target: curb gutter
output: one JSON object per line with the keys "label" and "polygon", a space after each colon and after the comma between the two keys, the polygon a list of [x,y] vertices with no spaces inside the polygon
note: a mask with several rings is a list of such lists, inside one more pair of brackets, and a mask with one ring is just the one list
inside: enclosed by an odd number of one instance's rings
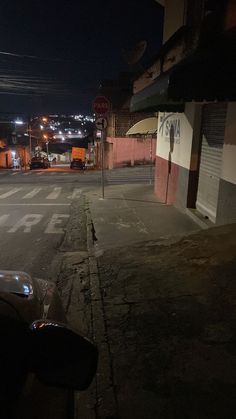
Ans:
{"label": "curb gutter", "polygon": [[[104,311],[103,299],[100,286],[100,282],[97,261],[94,251],[94,228],[89,207],[89,203],[87,199],[85,203],[85,208],[87,227],[87,245],[88,251],[89,273],[91,300],[91,328],[94,342],[95,342],[99,350],[99,357],[98,370],[93,384],[90,390],[90,395],[94,400],[94,414],[93,418],[101,418],[118,419],[117,413],[117,406],[114,389],[111,357],[108,338],[106,328],[106,323]],[[92,418],[92,416],[85,416],[86,412],[83,412],[82,419]]]}

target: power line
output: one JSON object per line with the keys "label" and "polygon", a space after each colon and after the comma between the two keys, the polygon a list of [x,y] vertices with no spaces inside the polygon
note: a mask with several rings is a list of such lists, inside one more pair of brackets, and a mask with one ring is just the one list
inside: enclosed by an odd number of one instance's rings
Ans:
{"label": "power line", "polygon": [[61,62],[68,62],[70,61],[58,58],[46,58],[38,56],[32,55],[23,54],[11,53],[13,52],[0,51],[0,55],[10,56],[13,57],[22,58],[26,58],[40,60],[44,61]]}
{"label": "power line", "polygon": [[25,58],[29,59],[42,61],[57,62],[62,62],[70,64],[70,63],[89,64],[102,64],[102,62],[98,60],[85,60],[75,59],[77,58],[70,59],[54,58],[42,57],[34,55],[23,54],[19,54],[5,51],[0,51],[0,55],[8,56],[9,57],[22,58],[26,59]]}

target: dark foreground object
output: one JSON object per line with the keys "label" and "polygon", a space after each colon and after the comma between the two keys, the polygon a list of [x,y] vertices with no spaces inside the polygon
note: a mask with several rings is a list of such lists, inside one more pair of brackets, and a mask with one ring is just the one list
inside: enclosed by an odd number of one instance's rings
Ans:
{"label": "dark foreground object", "polygon": [[[32,280],[26,273],[20,272],[1,271],[0,276],[0,356],[1,360],[0,375],[0,417],[6,419],[25,418],[66,418],[73,417],[73,391],[82,391],[88,388],[96,372],[98,355],[96,347],[89,341],[65,326],[65,318],[61,303],[54,284],[41,280]],[[33,317],[41,319],[32,321]]]}

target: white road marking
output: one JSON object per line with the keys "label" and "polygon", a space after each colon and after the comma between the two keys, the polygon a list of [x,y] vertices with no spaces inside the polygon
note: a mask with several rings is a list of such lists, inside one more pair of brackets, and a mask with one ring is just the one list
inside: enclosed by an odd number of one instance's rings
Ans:
{"label": "white road marking", "polygon": [[[18,188],[14,188],[6,192],[0,193],[0,207],[3,206],[45,206],[55,205],[64,206],[68,206],[71,204],[62,202],[54,203],[53,202],[49,203],[42,202],[36,203],[21,203],[17,198],[18,202],[12,203],[1,203],[1,200],[5,199],[15,194],[24,188],[20,187]],[[52,186],[51,192],[47,195],[45,199],[52,201],[56,200],[62,192],[62,187],[58,187],[54,185],[50,185]],[[21,197],[22,200],[27,199],[27,200],[32,199],[37,195],[40,191],[45,192],[45,188],[41,187],[36,187],[31,190]],[[82,189],[78,188],[74,188],[69,195],[66,196],[66,198],[72,200],[76,199],[80,197],[82,193]],[[4,191],[4,189],[0,188],[1,189]],[[27,191],[22,190],[25,192]]]}
{"label": "white road marking", "polygon": [[4,225],[6,221],[9,217],[9,214],[5,214],[1,216],[0,217],[0,226]]}
{"label": "white road marking", "polygon": [[42,173],[44,172],[38,172],[35,174],[40,175],[44,174]]}
{"label": "white road marking", "polygon": [[73,191],[72,195],[68,196],[68,199],[75,199],[80,197],[82,192],[82,189],[77,188],[76,187]]}
{"label": "white road marking", "polygon": [[61,227],[57,227],[57,225],[61,225],[64,220],[69,218],[70,215],[68,214],[53,214],[53,215],[45,231],[45,233],[50,234],[60,234],[64,233],[64,229]]}
{"label": "white road marking", "polygon": [[27,172],[22,174],[24,175],[25,176],[26,176],[30,174],[31,173]]}
{"label": "white road marking", "polygon": [[61,192],[62,188],[60,187],[55,187],[51,193],[45,198],[48,199],[57,199],[59,196]]}
{"label": "white road marking", "polygon": [[68,203],[20,203],[2,204],[0,202],[0,207],[23,206],[69,206],[72,204]]}
{"label": "white road marking", "polygon": [[9,230],[8,229],[8,233],[14,233],[18,230],[23,227],[23,232],[26,233],[30,233],[33,226],[37,224],[42,220],[43,216],[42,214],[27,214],[22,218]]}
{"label": "white road marking", "polygon": [[12,176],[19,174],[16,172],[15,173],[11,173]]}
{"label": "white road marking", "polygon": [[26,194],[26,195],[21,198],[24,199],[30,199],[37,195],[42,188],[36,188],[34,189],[30,192]]}
{"label": "white road marking", "polygon": [[4,193],[5,194],[0,195],[0,199],[4,199],[16,193],[22,189],[23,188],[14,188],[9,191]]}

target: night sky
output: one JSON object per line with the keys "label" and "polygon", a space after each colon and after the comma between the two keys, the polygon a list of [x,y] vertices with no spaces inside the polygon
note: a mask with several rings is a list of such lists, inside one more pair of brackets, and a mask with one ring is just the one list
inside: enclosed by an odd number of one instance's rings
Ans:
{"label": "night sky", "polygon": [[146,40],[148,45],[141,62],[143,66],[157,52],[161,45],[163,10],[155,0],[105,0],[101,1],[91,0],[56,0],[1,0],[0,24],[1,28],[0,51],[21,55],[16,56],[0,54],[0,112],[15,112],[44,113],[48,112],[59,113],[73,113],[84,112],[91,113],[91,102],[98,89],[99,83],[102,79],[116,79],[121,71],[138,70],[128,66],[122,55],[122,50],[132,48],[139,40]]}

